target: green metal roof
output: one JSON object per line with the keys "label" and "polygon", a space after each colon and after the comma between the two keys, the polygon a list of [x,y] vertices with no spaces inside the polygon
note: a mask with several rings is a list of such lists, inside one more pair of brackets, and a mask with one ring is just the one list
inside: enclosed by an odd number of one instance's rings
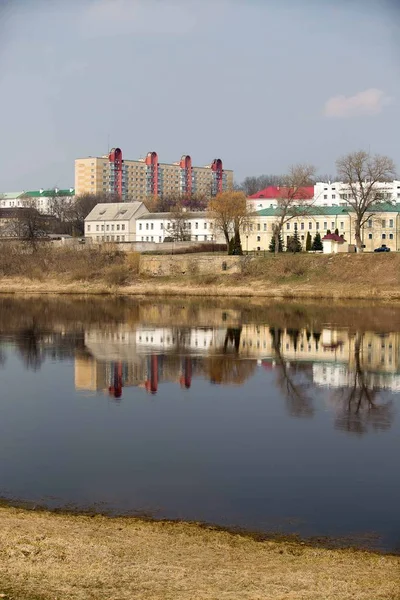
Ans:
{"label": "green metal roof", "polygon": [[41,197],[49,197],[58,196],[62,197],[75,195],[75,190],[65,189],[64,190],[58,189],[56,193],[54,189],[52,190],[41,190],[27,191],[23,193],[24,197],[34,198]]}
{"label": "green metal roof", "polygon": [[20,197],[23,193],[24,192],[20,191],[18,192],[14,192],[0,193],[0,199],[4,199],[8,200],[11,199],[16,199]]}
{"label": "green metal roof", "polygon": [[[313,216],[337,216],[347,214],[354,211],[350,206],[346,207],[336,206],[319,207],[315,206],[310,206],[308,207],[302,207],[296,216],[299,218]],[[366,214],[371,213],[385,212],[400,213],[400,204],[393,204],[387,202],[381,203],[369,208]],[[266,208],[256,212],[257,216],[264,217],[274,216],[279,217],[280,215],[280,211],[279,206],[275,208]]]}

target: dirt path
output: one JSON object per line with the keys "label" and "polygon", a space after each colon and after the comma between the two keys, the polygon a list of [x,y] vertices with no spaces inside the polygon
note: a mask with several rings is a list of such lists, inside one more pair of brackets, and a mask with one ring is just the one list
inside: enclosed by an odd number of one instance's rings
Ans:
{"label": "dirt path", "polygon": [[0,513],[0,595],[17,600],[82,600],[86,599],[125,600],[348,600],[398,600],[400,596],[400,557],[379,555],[360,551],[318,549],[299,544],[273,541],[258,542],[246,537],[202,528],[192,524],[145,522],[134,519],[62,515],[1,507]]}

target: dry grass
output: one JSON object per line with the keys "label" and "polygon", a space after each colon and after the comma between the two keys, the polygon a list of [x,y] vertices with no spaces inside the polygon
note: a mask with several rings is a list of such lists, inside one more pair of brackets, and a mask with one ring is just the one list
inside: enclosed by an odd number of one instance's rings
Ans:
{"label": "dry grass", "polygon": [[246,537],[185,524],[143,522],[135,519],[57,515],[44,512],[31,512],[18,509],[0,508],[0,592],[18,600],[84,600],[88,599],[139,600],[267,600],[398,600],[400,596],[400,558],[350,550],[334,550],[318,549],[295,543],[271,541],[258,542]]}
{"label": "dry grass", "polygon": [[[42,247],[33,253],[16,244],[0,254],[0,293],[25,293],[105,294],[183,296],[234,297],[261,297],[290,299],[309,298],[366,299],[400,300],[400,253],[319,255],[313,254],[282,254],[277,257],[269,256],[251,260],[243,256],[240,272],[202,272],[195,257],[182,257],[185,267],[183,272],[178,257],[174,257],[171,277],[140,275],[140,255],[136,253],[125,254],[113,248],[103,250],[87,248],[80,249]],[[170,257],[166,256],[158,258],[169,261]]]}

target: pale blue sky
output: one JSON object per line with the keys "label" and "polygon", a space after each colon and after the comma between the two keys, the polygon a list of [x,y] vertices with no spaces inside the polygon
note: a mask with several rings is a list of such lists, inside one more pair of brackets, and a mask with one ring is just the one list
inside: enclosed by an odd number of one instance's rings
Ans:
{"label": "pale blue sky", "polygon": [[292,162],[313,162],[320,173],[334,173],[337,156],[361,148],[390,155],[400,167],[400,0],[389,0],[87,0],[0,0],[0,95],[2,106],[0,117],[0,192],[52,186],[66,187],[74,184],[74,157],[105,154],[108,143],[122,147],[125,158],[134,159],[156,149],[161,162],[175,162],[184,153],[190,153],[196,166],[221,156],[225,167],[234,169],[237,182],[247,175],[285,172]]}

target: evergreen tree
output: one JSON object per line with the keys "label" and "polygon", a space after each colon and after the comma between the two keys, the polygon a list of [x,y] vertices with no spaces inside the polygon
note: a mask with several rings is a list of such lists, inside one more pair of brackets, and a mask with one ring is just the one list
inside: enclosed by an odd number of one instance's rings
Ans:
{"label": "evergreen tree", "polygon": [[331,234],[331,230],[329,228],[327,231],[327,235],[330,235]]}
{"label": "evergreen tree", "polygon": [[[275,251],[275,236],[273,235],[270,242],[269,247],[269,251],[272,253],[276,252]],[[283,252],[283,244],[281,232],[279,236],[279,241],[278,252]]]}
{"label": "evergreen tree", "polygon": [[334,235],[339,235],[339,231],[338,228],[336,228],[334,233],[336,234]]}
{"label": "evergreen tree", "polygon": [[312,240],[310,232],[308,230],[306,241],[306,251],[310,251],[312,247]]}
{"label": "evergreen tree", "polygon": [[317,232],[314,238],[312,246],[312,250],[315,251],[322,251],[323,249],[323,245],[321,239],[320,233],[318,232]]}
{"label": "evergreen tree", "polygon": [[302,251],[302,248],[297,229],[295,229],[294,235],[289,238],[287,245],[287,252],[297,253]]}

